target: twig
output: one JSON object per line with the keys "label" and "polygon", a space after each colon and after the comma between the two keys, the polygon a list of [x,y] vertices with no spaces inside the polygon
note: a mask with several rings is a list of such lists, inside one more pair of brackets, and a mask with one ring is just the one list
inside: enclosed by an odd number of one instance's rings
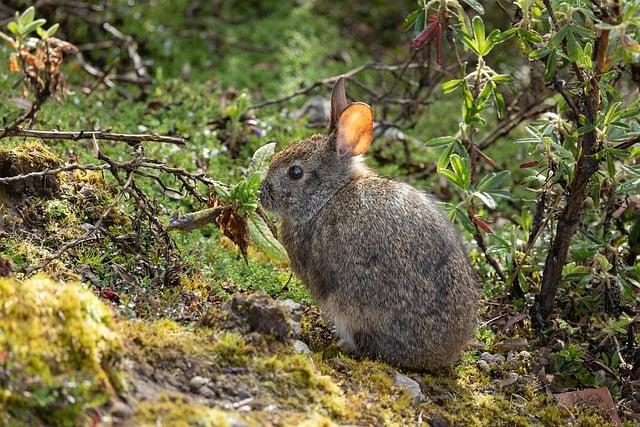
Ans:
{"label": "twig", "polygon": [[62,140],[83,140],[92,139],[118,141],[130,143],[151,142],[158,142],[179,145],[186,145],[187,137],[173,136],[163,136],[155,134],[130,134],[114,133],[106,131],[49,131],[25,129],[18,127],[14,129],[8,128],[4,129],[0,129],[0,139],[8,137],[30,137],[43,139]]}
{"label": "twig", "polygon": [[0,177],[0,184],[7,184],[9,183],[27,179],[51,175],[55,175],[62,172],[67,172],[77,170],[89,171],[104,170],[109,169],[111,165],[105,164],[73,164],[53,169],[47,169],[30,173],[6,177]]}

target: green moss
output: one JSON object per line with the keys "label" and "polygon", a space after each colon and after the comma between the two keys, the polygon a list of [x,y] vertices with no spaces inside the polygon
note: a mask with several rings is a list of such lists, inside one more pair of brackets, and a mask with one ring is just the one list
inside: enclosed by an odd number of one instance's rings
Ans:
{"label": "green moss", "polygon": [[238,423],[239,418],[233,415],[218,409],[211,408],[191,402],[183,396],[179,395],[164,394],[160,396],[157,401],[149,402],[140,402],[137,406],[133,420],[129,421],[127,425],[145,427],[154,427],[159,425],[177,427],[186,427],[190,426],[207,427],[229,427]]}
{"label": "green moss", "polygon": [[39,141],[27,141],[12,149],[0,147],[0,164],[5,164],[5,162],[9,162],[16,167],[18,173],[27,173],[32,171],[58,167],[62,162],[60,158]]}
{"label": "green moss", "polygon": [[21,283],[8,279],[0,279],[0,365],[5,374],[0,379],[0,422],[38,424],[42,422],[59,425],[74,425],[77,419],[89,408],[101,405],[122,384],[115,368],[120,356],[121,340],[114,330],[111,311],[90,292],[78,285],[57,283],[47,279],[31,279]]}

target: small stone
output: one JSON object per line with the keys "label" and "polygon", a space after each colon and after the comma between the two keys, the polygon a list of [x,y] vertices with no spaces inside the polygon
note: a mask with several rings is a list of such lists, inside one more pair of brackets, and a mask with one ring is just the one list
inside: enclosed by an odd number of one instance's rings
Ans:
{"label": "small stone", "polygon": [[528,341],[524,338],[513,338],[511,339],[507,339],[500,343],[500,344],[505,350],[510,351],[515,351],[522,350],[528,346]]}
{"label": "small stone", "polygon": [[511,386],[517,383],[520,377],[517,373],[513,372],[510,372],[507,378],[503,380],[499,380],[495,382],[495,385],[500,389]]}
{"label": "small stone", "polygon": [[504,356],[497,354],[492,354],[488,352],[484,352],[480,355],[480,359],[490,364],[496,364],[503,363],[505,360]]}
{"label": "small stone", "polygon": [[489,373],[491,370],[491,368],[488,363],[484,360],[479,360],[477,363],[477,368],[483,372]]}
{"label": "small stone", "polygon": [[412,398],[416,403],[422,402],[426,399],[424,395],[421,390],[420,385],[414,380],[406,375],[396,372],[394,379],[394,386],[405,389]]}
{"label": "small stone", "polygon": [[193,376],[189,382],[189,386],[192,391],[197,391],[209,383],[209,379],[199,376]]}
{"label": "small stone", "polygon": [[292,313],[295,313],[303,309],[303,305],[290,299],[286,299],[280,302],[281,305]]}
{"label": "small stone", "polygon": [[125,403],[121,401],[117,400],[117,401],[113,402],[111,409],[111,415],[120,419],[126,419],[132,417],[133,411],[131,407]]}
{"label": "small stone", "polygon": [[311,351],[307,344],[300,340],[296,340],[295,342],[294,340],[294,349],[296,353],[303,354],[311,354]]}
{"label": "small stone", "polygon": [[436,413],[433,413],[429,419],[428,424],[431,427],[449,427],[450,425],[442,416]]}
{"label": "small stone", "polygon": [[290,328],[291,326],[291,331],[292,337],[297,338],[301,337],[302,331],[302,327],[300,323],[296,321],[290,319],[289,322]]}

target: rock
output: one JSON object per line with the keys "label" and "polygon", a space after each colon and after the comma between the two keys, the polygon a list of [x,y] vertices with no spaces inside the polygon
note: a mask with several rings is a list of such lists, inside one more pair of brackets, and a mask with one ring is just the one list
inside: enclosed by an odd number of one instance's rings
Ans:
{"label": "rock", "polygon": [[517,373],[513,372],[509,372],[507,379],[499,380],[494,383],[498,389],[506,388],[515,384],[519,381],[520,377]]}
{"label": "rock", "polygon": [[121,419],[125,419],[129,418],[133,415],[133,411],[131,407],[125,403],[119,400],[115,400],[112,404],[110,412],[112,416]]}
{"label": "rock", "polygon": [[302,327],[300,323],[296,321],[294,321],[290,319],[289,324],[291,329],[291,333],[292,337],[297,339],[301,336],[302,332]]}
{"label": "rock", "polygon": [[292,314],[297,314],[303,310],[303,305],[290,299],[286,299],[281,301],[280,300],[280,304]]}
{"label": "rock", "polygon": [[236,294],[223,307],[230,313],[227,319],[228,327],[238,328],[244,333],[253,332],[266,333],[277,339],[284,340],[291,338],[294,334],[292,323],[287,311],[280,303],[263,293],[255,293],[251,294]]}
{"label": "rock", "polygon": [[189,382],[189,386],[191,390],[195,392],[199,390],[210,382],[210,380],[206,378],[199,376],[193,376]]}
{"label": "rock", "polygon": [[483,372],[488,373],[491,371],[491,368],[488,363],[484,360],[479,360],[477,363],[477,368]]}
{"label": "rock", "polygon": [[436,413],[435,413],[433,414],[432,414],[428,421],[428,425],[431,427],[449,427],[450,425],[442,416]]}
{"label": "rock", "polygon": [[503,363],[505,360],[504,356],[497,354],[492,354],[488,352],[484,352],[480,355],[480,359],[490,364],[496,364]]}
{"label": "rock", "polygon": [[511,339],[507,339],[501,342],[500,345],[503,348],[508,351],[517,351],[525,349],[528,345],[528,341],[524,338],[513,338]]}
{"label": "rock", "polygon": [[394,379],[394,386],[405,389],[412,398],[414,402],[422,402],[426,400],[426,398],[422,392],[419,383],[414,380],[406,375],[396,372]]}
{"label": "rock", "polygon": [[311,354],[311,351],[307,344],[300,340],[296,340],[295,342],[294,340],[294,349],[296,353],[305,354]]}

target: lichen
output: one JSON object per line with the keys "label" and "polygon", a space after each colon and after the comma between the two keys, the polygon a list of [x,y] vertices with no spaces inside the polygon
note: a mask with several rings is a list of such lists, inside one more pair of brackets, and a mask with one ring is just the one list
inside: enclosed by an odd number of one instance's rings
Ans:
{"label": "lichen", "polygon": [[40,278],[31,279],[21,283],[11,279],[0,279],[0,364],[3,374],[0,378],[0,423],[73,425],[85,414],[87,409],[103,404],[111,394],[122,388],[123,384],[117,370],[121,347],[121,339],[113,328],[112,312],[89,291],[77,284],[57,283],[48,279]]}

